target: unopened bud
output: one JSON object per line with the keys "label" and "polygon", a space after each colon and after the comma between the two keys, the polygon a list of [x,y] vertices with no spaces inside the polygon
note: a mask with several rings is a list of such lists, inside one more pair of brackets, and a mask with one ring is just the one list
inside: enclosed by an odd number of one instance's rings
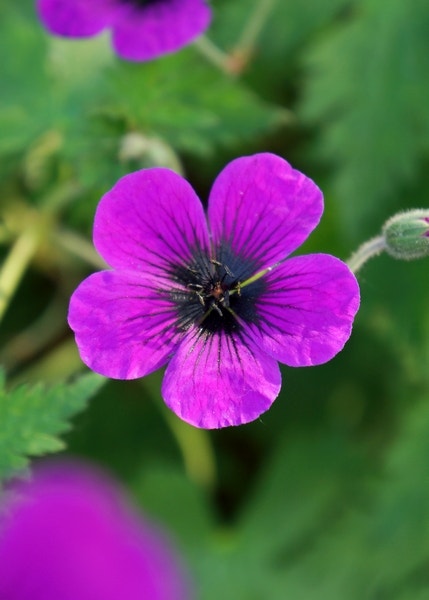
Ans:
{"label": "unopened bud", "polygon": [[396,258],[406,260],[410,260],[429,256],[429,209],[419,209],[397,214],[388,220],[383,227],[383,234],[385,242],[385,249],[387,253]]}

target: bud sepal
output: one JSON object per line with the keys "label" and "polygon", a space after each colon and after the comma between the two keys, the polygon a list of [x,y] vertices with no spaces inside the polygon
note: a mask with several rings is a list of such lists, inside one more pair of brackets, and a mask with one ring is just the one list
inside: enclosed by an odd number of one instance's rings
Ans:
{"label": "bud sepal", "polygon": [[417,209],[400,213],[390,218],[385,224],[382,231],[385,243],[385,251],[394,258],[405,260],[412,260],[429,256],[429,209]]}

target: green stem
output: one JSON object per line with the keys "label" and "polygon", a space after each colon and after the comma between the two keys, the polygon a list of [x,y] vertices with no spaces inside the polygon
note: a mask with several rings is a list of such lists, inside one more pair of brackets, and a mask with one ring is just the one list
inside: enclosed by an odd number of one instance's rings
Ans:
{"label": "green stem", "polygon": [[260,0],[251,14],[244,28],[234,51],[247,54],[251,53],[261,32],[265,26],[266,22],[277,2],[277,0]]}
{"label": "green stem", "polygon": [[213,489],[216,483],[216,464],[215,457],[208,432],[204,430],[192,427],[181,420],[168,409],[166,407],[163,411],[165,420],[181,452],[186,472],[190,480],[196,483],[197,485],[209,490]]}
{"label": "green stem", "polygon": [[187,475],[189,479],[201,487],[208,490],[212,490],[216,485],[217,473],[215,455],[211,442],[209,434],[206,430],[195,428],[179,419],[165,404],[162,400],[159,394],[154,394],[151,390],[160,388],[162,379],[162,372],[157,372],[146,378],[141,380],[141,384],[145,391],[161,414],[177,445],[180,450]]}
{"label": "green stem", "polygon": [[61,292],[57,292],[54,298],[41,315],[27,327],[11,339],[4,347],[0,349],[0,362],[6,370],[14,369],[42,354],[42,350],[58,339],[66,327],[65,320],[63,296]]}
{"label": "green stem", "polygon": [[231,75],[232,71],[230,67],[230,56],[213,43],[210,39],[203,35],[198,38],[194,43],[194,45],[199,51],[208,61],[227,75]]}
{"label": "green stem", "polygon": [[37,249],[41,236],[41,232],[33,225],[22,232],[15,242],[2,266],[0,273],[0,321],[1,321],[18,286],[23,276]]}
{"label": "green stem", "polygon": [[260,0],[256,4],[247,21],[237,42],[231,52],[227,53],[220,48],[204,35],[199,37],[194,43],[194,45],[206,59],[226,74],[232,76],[237,76],[241,74],[247,65],[252,54],[258,38],[266,23],[277,0]]}
{"label": "green stem", "polygon": [[80,185],[73,181],[67,181],[67,182],[59,184],[48,194],[43,199],[42,208],[43,214],[53,216],[57,215],[77,197],[82,191],[82,189]]}
{"label": "green stem", "polygon": [[350,269],[355,273],[371,258],[380,254],[386,249],[386,246],[384,236],[378,236],[373,238],[361,245],[358,249],[350,258],[347,262]]}
{"label": "green stem", "polygon": [[63,229],[55,232],[54,238],[56,243],[68,252],[78,257],[87,263],[98,269],[106,269],[107,265],[94,249],[93,245],[80,235],[68,230]]}
{"label": "green stem", "polygon": [[13,387],[22,383],[41,381],[48,383],[53,383],[62,381],[82,371],[83,365],[76,346],[75,340],[69,337],[64,342],[55,345],[52,351],[38,360],[32,361],[29,367],[19,370],[19,374],[9,379],[9,385]]}

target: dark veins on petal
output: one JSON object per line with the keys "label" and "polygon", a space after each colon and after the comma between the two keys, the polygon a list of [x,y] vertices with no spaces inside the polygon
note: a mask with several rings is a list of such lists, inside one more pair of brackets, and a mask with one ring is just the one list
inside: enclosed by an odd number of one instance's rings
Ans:
{"label": "dark veins on petal", "polygon": [[256,302],[265,290],[265,283],[260,279],[243,287],[240,285],[257,272],[257,267],[253,261],[239,256],[232,252],[228,244],[224,243],[217,248],[213,259],[197,248],[189,264],[172,267],[170,271],[171,278],[178,284],[177,288],[171,290],[169,296],[177,308],[178,321],[177,325],[180,330],[185,331],[194,325],[198,327],[204,334],[211,334],[223,332],[228,334],[240,330],[240,323],[256,323],[258,319],[256,308]]}

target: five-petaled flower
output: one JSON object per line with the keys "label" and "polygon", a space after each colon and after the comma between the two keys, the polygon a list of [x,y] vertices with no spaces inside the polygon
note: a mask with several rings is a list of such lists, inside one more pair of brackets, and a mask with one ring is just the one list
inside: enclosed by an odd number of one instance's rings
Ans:
{"label": "five-petaled flower", "polygon": [[108,28],[112,30],[112,43],[117,54],[124,59],[135,61],[151,60],[167,53],[175,52],[192,41],[208,27],[211,17],[211,11],[204,0],[38,0],[38,10],[41,21],[50,32],[59,36],[80,38],[94,36]]}
{"label": "five-petaled flower", "polygon": [[135,512],[116,485],[102,474],[86,465],[62,461],[37,468],[33,480],[12,489],[0,507],[0,599],[5,600],[138,600],[190,600],[191,590],[181,564],[163,533]]}
{"label": "five-petaled flower", "polygon": [[250,422],[268,409],[279,393],[281,378],[278,361],[291,366],[317,365],[328,361],[342,349],[351,332],[352,322],[359,305],[359,289],[355,277],[344,263],[329,254],[314,254],[284,259],[303,242],[318,223],[323,211],[323,195],[316,185],[278,156],[265,153],[237,159],[228,165],[215,181],[208,202],[208,226],[202,205],[188,182],[170,170],[161,168],[143,170],[124,176],[102,199],[95,215],[94,246],[112,269],[93,274],[81,284],[71,298],[69,318],[83,361],[94,371],[113,378],[128,379],[141,377],[168,363],[161,393],[167,405],[182,419],[198,427],[216,428]]}

